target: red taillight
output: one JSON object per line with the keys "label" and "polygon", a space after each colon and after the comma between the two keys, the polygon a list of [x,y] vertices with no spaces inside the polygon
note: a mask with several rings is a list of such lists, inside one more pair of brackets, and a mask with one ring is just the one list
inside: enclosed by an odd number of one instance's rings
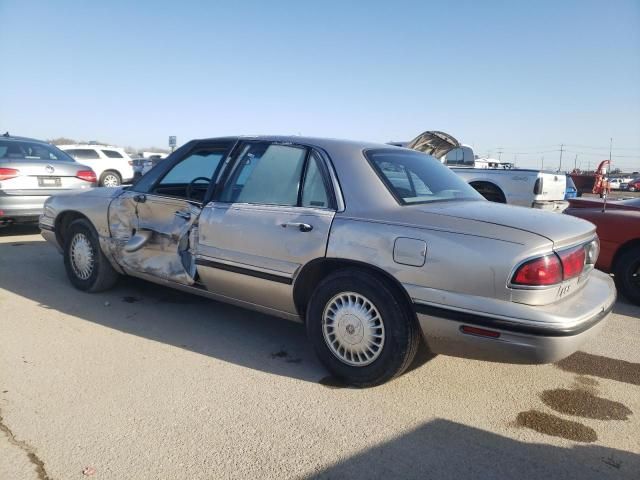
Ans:
{"label": "red taillight", "polygon": [[19,174],[19,170],[10,168],[0,168],[0,181],[5,180],[6,180],[17,177]]}
{"label": "red taillight", "polygon": [[513,276],[512,283],[517,285],[534,286],[543,286],[556,284],[561,282],[563,278],[562,266],[559,259],[555,254],[545,256],[531,260],[521,265]]}
{"label": "red taillight", "polygon": [[584,268],[585,264],[586,254],[584,246],[580,246],[573,249],[563,251],[559,253],[563,268],[563,277],[565,281],[580,275]]}
{"label": "red taillight", "polygon": [[88,182],[95,183],[97,182],[97,178],[95,173],[91,170],[81,170],[76,173],[76,177],[80,179]]}

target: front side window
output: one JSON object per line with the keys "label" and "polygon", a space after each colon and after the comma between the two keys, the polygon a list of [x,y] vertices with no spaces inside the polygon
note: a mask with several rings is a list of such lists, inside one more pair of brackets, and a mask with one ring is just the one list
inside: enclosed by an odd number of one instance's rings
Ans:
{"label": "front side window", "polygon": [[153,193],[163,195],[179,197],[199,201],[203,200],[210,183],[215,178],[220,167],[223,159],[226,155],[227,148],[203,148],[195,150],[171,168],[157,184],[153,187]]}
{"label": "front side window", "polygon": [[93,159],[98,159],[99,155],[95,149],[69,149],[65,151],[70,155],[76,159],[80,160]]}
{"label": "front side window", "polygon": [[433,157],[422,153],[401,150],[382,149],[378,150],[367,150],[365,154],[371,165],[392,194],[401,204],[412,204],[448,200],[479,200],[484,198],[461,178]]}
{"label": "front side window", "polygon": [[123,158],[123,157],[119,152],[112,150],[102,150],[102,154],[103,153],[109,158]]}
{"label": "front side window", "polygon": [[28,161],[31,160],[58,161],[75,162],[70,156],[56,147],[46,144],[35,143],[23,141],[16,141],[0,140],[0,159]]}
{"label": "front side window", "polygon": [[226,202],[293,206],[297,204],[302,171],[307,153],[307,149],[301,147],[264,143],[248,143],[242,148],[235,168],[225,185],[221,197],[221,201]]}

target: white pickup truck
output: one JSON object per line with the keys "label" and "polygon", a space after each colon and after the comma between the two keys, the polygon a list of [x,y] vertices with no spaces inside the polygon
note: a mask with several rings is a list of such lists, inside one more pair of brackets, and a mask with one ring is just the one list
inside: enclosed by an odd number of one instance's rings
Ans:
{"label": "white pickup truck", "polygon": [[426,131],[409,142],[391,142],[391,144],[414,149],[431,155],[439,159],[464,179],[486,198],[491,201],[561,212],[568,207],[568,203],[565,199],[566,187],[566,174],[537,170],[505,168],[511,164],[484,162],[476,159],[471,147],[461,144],[454,138],[446,133],[435,131]]}

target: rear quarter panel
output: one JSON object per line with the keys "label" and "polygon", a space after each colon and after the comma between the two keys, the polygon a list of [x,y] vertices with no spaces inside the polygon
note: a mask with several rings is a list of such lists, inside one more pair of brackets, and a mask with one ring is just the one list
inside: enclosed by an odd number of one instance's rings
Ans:
{"label": "rear quarter panel", "polygon": [[[326,257],[353,260],[375,266],[389,273],[407,288],[414,286],[426,287],[445,295],[450,292],[507,300],[511,300],[511,293],[506,286],[515,264],[534,252],[550,250],[550,242],[541,241],[536,245],[479,236],[440,229],[418,228],[350,218],[342,218],[338,215],[333,221]],[[425,262],[421,267],[402,264],[394,260],[394,244],[399,237],[424,241],[427,246]],[[440,303],[447,303],[447,298],[439,298]]]}

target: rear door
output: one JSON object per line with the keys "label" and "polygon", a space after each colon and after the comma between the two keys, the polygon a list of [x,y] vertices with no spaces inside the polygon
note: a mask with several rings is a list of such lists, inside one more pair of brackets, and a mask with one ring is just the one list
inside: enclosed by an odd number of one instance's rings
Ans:
{"label": "rear door", "polygon": [[143,274],[187,285],[195,283],[195,264],[192,250],[196,243],[198,219],[204,202],[213,190],[213,183],[233,142],[198,143],[181,155],[177,156],[159,177],[151,183],[145,178],[111,203],[109,211],[110,228],[119,250],[117,257],[122,267],[134,274]]}
{"label": "rear door", "polygon": [[223,296],[268,309],[295,315],[292,291],[293,278],[298,270],[309,261],[325,256],[328,237],[335,210],[335,197],[330,185],[326,160],[322,153],[304,146],[258,141],[245,143],[239,146],[233,169],[216,193],[217,200],[206,205],[201,215],[196,263],[201,280],[210,291]]}

